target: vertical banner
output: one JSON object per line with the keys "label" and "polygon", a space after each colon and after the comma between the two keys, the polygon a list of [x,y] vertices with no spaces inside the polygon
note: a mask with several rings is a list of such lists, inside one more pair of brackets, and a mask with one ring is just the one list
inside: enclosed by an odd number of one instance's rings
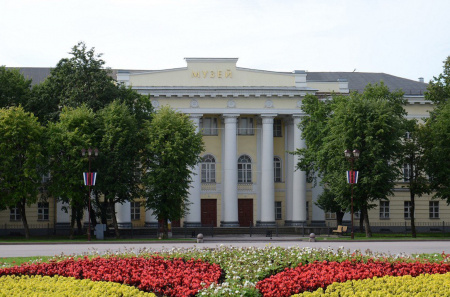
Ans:
{"label": "vertical banner", "polygon": [[96,177],[97,173],[96,172],[92,172],[88,173],[89,172],[85,172],[83,173],[84,185],[87,186],[95,186],[96,181]]}
{"label": "vertical banner", "polygon": [[345,172],[347,173],[347,183],[352,184],[356,184],[358,180],[358,177],[359,171],[349,171]]}

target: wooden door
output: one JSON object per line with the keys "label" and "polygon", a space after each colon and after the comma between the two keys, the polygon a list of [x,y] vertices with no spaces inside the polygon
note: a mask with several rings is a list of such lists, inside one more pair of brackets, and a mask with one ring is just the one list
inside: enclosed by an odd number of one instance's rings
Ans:
{"label": "wooden door", "polygon": [[249,227],[251,223],[252,225],[253,223],[253,199],[238,199],[238,218],[240,226],[241,227]]}
{"label": "wooden door", "polygon": [[209,226],[213,225],[213,227],[217,227],[217,200],[215,199],[201,199],[201,220],[202,226]]}

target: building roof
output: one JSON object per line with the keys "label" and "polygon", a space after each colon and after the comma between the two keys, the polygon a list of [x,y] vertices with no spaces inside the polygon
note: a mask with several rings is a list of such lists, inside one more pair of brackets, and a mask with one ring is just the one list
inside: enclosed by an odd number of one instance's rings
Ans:
{"label": "building roof", "polygon": [[[383,81],[388,87],[392,91],[400,89],[404,91],[405,95],[423,95],[427,88],[428,84],[421,82],[403,78],[384,73],[352,72],[307,72],[307,82],[335,82],[339,79],[346,79],[348,82],[350,91],[355,91],[362,92],[368,83],[374,84]],[[32,79],[32,84],[38,84],[45,80],[50,74],[51,68],[47,67],[20,67],[19,70],[26,78]],[[144,72],[150,70],[125,70],[131,73]],[[113,77],[115,78],[119,69],[111,69]]]}
{"label": "building roof", "polygon": [[326,81],[334,82],[340,79],[346,79],[348,82],[350,91],[355,91],[362,92],[368,83],[374,84],[383,81],[386,86],[392,91],[401,89],[407,95],[423,95],[427,88],[428,84],[421,82],[403,78],[384,73],[351,72],[307,72],[307,81],[315,82]]}

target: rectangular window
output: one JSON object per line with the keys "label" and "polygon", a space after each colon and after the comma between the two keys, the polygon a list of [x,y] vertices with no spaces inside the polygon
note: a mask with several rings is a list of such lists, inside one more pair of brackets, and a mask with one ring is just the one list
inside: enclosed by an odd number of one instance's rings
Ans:
{"label": "rectangular window", "polygon": [[380,201],[380,219],[389,219],[389,208],[390,202],[388,201]]}
{"label": "rectangular window", "polygon": [[281,119],[274,119],[273,130],[273,136],[276,137],[282,137],[282,123]]}
{"label": "rectangular window", "polygon": [[211,117],[204,117],[202,120],[202,131],[203,135],[218,135],[217,118]]}
{"label": "rectangular window", "polygon": [[411,211],[412,205],[411,201],[404,201],[404,219],[411,219]]}
{"label": "rectangular window", "polygon": [[325,215],[325,219],[328,220],[335,220],[336,218],[336,213],[332,212],[326,212]]}
{"label": "rectangular window", "polygon": [[49,203],[47,202],[38,202],[38,221],[48,221],[49,219]]}
{"label": "rectangular window", "polygon": [[50,181],[51,177],[50,171],[49,173],[42,175],[42,183],[44,184],[46,184]]}
{"label": "rectangular window", "polygon": [[274,157],[274,182],[282,182],[282,165],[281,158],[277,157]]}
{"label": "rectangular window", "polygon": [[140,202],[131,202],[131,220],[140,220]]}
{"label": "rectangular window", "polygon": [[253,125],[253,118],[245,117],[243,117],[238,119],[238,135],[252,135],[254,134]]}
{"label": "rectangular window", "polygon": [[21,220],[21,217],[20,212],[18,207],[15,207],[10,209],[10,221],[17,221]]}
{"label": "rectangular window", "polygon": [[361,215],[361,211],[355,211],[354,214],[354,219],[360,219]]}
{"label": "rectangular window", "polygon": [[429,201],[429,218],[432,219],[438,219],[439,217],[439,201]]}
{"label": "rectangular window", "polygon": [[277,220],[281,220],[282,218],[282,202],[278,201],[275,201],[275,219]]}

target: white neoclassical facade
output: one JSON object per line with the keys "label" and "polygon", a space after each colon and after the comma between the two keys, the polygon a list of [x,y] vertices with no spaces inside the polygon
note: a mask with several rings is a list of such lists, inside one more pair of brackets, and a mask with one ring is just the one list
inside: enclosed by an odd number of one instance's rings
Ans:
{"label": "white neoclassical facade", "polygon": [[[305,225],[309,221],[324,222],[324,213],[313,205],[312,189],[307,187],[305,173],[296,169],[297,158],[288,153],[305,146],[298,125],[304,115],[302,108],[302,99],[306,94],[327,93],[349,93],[347,80],[339,80],[328,82],[307,83],[305,71],[275,72],[236,67],[237,58],[186,58],[187,67],[163,70],[138,72],[132,71],[119,71],[116,78],[119,82],[130,86],[142,94],[149,94],[155,109],[167,105],[183,113],[188,114],[204,135],[205,149],[202,163],[195,169],[189,197],[191,203],[189,213],[182,222],[184,226],[194,226],[207,225],[230,227],[255,225],[264,226],[284,225],[291,226]],[[123,209],[127,205],[118,206],[118,218]]]}
{"label": "white neoclassical facade", "polygon": [[[114,70],[113,74],[118,82],[126,84],[142,94],[149,94],[155,110],[165,105],[189,115],[203,135],[205,146],[201,162],[194,170],[189,196],[189,214],[179,222],[173,222],[174,226],[196,227],[201,226],[229,227],[242,226],[319,226],[335,224],[335,214],[325,212],[314,204],[323,189],[307,184],[305,173],[296,169],[297,157],[289,153],[305,146],[298,125],[305,114],[302,110],[302,100],[308,94],[314,94],[324,99],[331,94],[348,94],[352,91],[362,91],[367,84],[383,81],[391,90],[402,89],[408,102],[405,107],[409,118],[426,118],[434,106],[423,97],[427,86],[423,80],[415,81],[381,73],[339,72],[310,72],[299,70],[288,72],[277,72],[237,67],[238,58],[185,58],[187,66],[173,69],[140,71],[132,70]],[[410,217],[410,199],[405,180],[400,180],[393,191],[395,195],[380,204],[369,212],[370,222],[380,226],[406,226]],[[433,200],[430,195],[416,200],[416,222],[431,229],[438,229],[450,216],[450,207],[441,201]],[[125,228],[132,226],[157,226],[157,221],[151,211],[145,210],[142,200],[116,205],[116,216],[120,227]],[[26,210],[30,222],[52,222],[56,225],[67,225],[71,218],[62,208],[62,204],[54,199],[47,202],[40,202]],[[31,78],[45,78],[50,72],[50,68],[21,68],[22,73]],[[9,214],[4,211],[0,212],[0,223],[7,225],[20,225],[17,213],[10,209]],[[347,214],[343,219],[348,222],[351,217]]]}

